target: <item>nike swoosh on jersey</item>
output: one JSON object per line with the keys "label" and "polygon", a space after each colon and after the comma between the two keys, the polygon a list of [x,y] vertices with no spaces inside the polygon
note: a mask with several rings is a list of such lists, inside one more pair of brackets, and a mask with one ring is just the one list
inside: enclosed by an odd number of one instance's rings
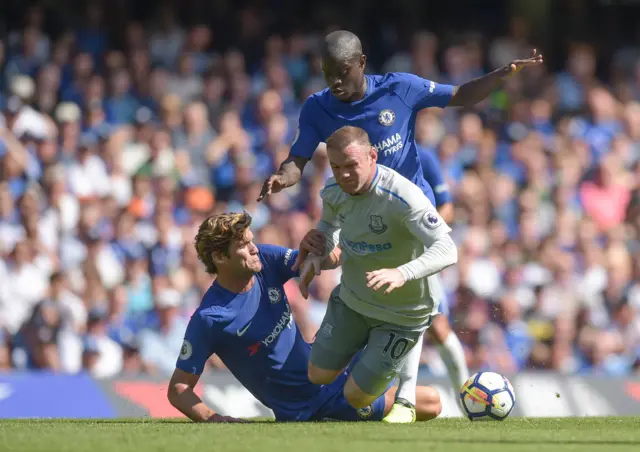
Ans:
{"label": "nike swoosh on jersey", "polygon": [[245,333],[248,329],[250,326],[252,322],[250,322],[243,328],[238,330],[237,333],[237,334],[239,337],[245,334]]}

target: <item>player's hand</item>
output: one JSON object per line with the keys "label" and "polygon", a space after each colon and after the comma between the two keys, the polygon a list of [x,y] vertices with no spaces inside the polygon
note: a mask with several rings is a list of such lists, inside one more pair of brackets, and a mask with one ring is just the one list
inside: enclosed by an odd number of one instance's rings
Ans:
{"label": "player's hand", "polygon": [[326,239],[325,235],[321,232],[315,229],[311,229],[302,240],[299,247],[299,252],[292,268],[293,271],[297,271],[301,268],[308,254],[311,253],[320,256],[324,255]]}
{"label": "player's hand", "polygon": [[300,244],[300,249],[305,249],[309,252],[319,256],[323,255],[325,253],[326,239],[325,234],[320,231],[316,229],[311,229],[303,238]]}
{"label": "player's hand", "polygon": [[300,273],[300,277],[299,288],[303,297],[308,300],[308,289],[315,276],[321,274],[321,265],[323,258],[312,254],[303,262],[302,269]]}
{"label": "player's hand", "polygon": [[305,248],[300,247],[298,254],[294,263],[292,267],[292,271],[296,271],[300,270],[303,266],[309,253],[309,251]]}
{"label": "player's hand", "polygon": [[208,423],[247,423],[251,422],[243,419],[237,418],[236,418],[229,416],[224,416],[216,413],[207,420]]}
{"label": "player's hand", "polygon": [[377,291],[387,285],[389,285],[383,294],[388,294],[397,288],[402,287],[406,281],[401,272],[397,269],[382,269],[366,273],[367,282],[367,286],[375,291]]}
{"label": "player's hand", "polygon": [[283,176],[279,174],[274,174],[265,180],[259,196],[257,200],[259,202],[269,195],[279,192],[286,187],[283,180]]}
{"label": "player's hand", "polygon": [[506,76],[513,76],[525,67],[538,65],[543,63],[543,56],[538,53],[536,49],[533,49],[532,55],[530,58],[519,60],[515,60],[510,63],[508,67],[509,71]]}

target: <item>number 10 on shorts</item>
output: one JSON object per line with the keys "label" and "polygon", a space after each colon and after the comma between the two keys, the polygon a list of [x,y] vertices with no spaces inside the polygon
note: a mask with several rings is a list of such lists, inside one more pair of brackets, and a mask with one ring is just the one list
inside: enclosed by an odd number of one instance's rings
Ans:
{"label": "number 10 on shorts", "polygon": [[389,354],[392,359],[396,360],[400,358],[404,355],[408,348],[409,340],[403,337],[399,337],[394,333],[390,331],[388,341],[382,351],[382,355],[385,356]]}

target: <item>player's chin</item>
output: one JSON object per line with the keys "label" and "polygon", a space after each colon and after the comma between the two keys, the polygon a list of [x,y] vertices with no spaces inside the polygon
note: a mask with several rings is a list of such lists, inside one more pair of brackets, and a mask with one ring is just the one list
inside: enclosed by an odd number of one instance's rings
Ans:
{"label": "player's chin", "polygon": [[342,90],[330,90],[334,97],[335,97],[339,100],[345,102],[349,101],[352,96],[350,92]]}
{"label": "player's chin", "polygon": [[343,182],[339,183],[341,190],[348,194],[355,194],[357,193],[359,189],[359,185],[357,181],[353,181],[351,182]]}

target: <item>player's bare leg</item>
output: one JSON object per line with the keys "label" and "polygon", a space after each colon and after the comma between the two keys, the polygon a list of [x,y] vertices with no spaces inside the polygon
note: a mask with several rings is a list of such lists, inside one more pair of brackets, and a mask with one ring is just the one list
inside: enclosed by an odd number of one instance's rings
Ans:
{"label": "player's bare leg", "polygon": [[[426,386],[418,386],[416,389],[416,402],[415,406],[416,414],[416,419],[419,421],[426,421],[431,420],[439,416],[442,410],[442,405],[439,393],[433,388]],[[397,388],[393,387],[388,390],[385,394],[385,408],[384,413],[385,417],[388,416],[392,409],[396,406],[397,394]]]}
{"label": "player's bare leg", "polygon": [[411,423],[415,422],[417,415],[417,378],[423,344],[423,336],[420,336],[420,340],[409,352],[398,374],[399,381],[397,391],[394,388],[395,399],[395,403],[383,420],[383,422],[390,423]]}
{"label": "player's bare leg", "polygon": [[351,406],[357,409],[364,408],[372,404],[380,396],[382,392],[376,395],[370,394],[362,390],[353,379],[353,376],[350,376],[345,384],[344,390],[344,394],[347,401]]}
{"label": "player's bare leg", "polygon": [[322,385],[331,384],[344,370],[333,370],[323,369],[316,366],[309,362],[308,369],[308,377],[310,382],[314,384]]}
{"label": "player's bare leg", "polygon": [[432,324],[428,331],[429,338],[433,341],[437,348],[441,357],[447,368],[450,379],[456,393],[457,393],[469,377],[469,371],[467,365],[463,347],[458,337],[452,330],[449,324],[448,318],[444,315],[435,316]]}

